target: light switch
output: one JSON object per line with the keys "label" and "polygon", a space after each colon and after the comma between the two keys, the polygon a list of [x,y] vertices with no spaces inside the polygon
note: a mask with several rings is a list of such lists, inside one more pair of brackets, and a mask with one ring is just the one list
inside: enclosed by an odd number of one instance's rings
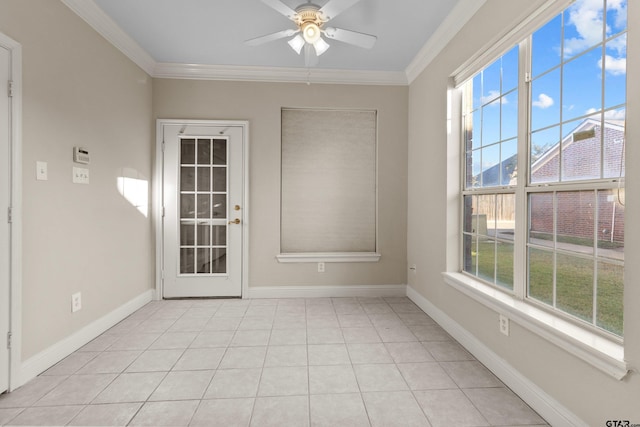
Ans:
{"label": "light switch", "polygon": [[48,180],[47,166],[47,162],[40,161],[36,161],[36,179],[44,181]]}
{"label": "light switch", "polygon": [[73,167],[73,183],[84,184],[89,184],[89,170],[85,168],[83,168]]}

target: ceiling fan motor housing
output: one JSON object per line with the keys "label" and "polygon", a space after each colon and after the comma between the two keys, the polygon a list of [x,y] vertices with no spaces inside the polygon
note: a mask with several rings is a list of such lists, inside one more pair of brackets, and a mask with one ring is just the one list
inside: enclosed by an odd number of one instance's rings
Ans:
{"label": "ceiling fan motor housing", "polygon": [[320,27],[328,20],[323,18],[322,13],[320,13],[320,7],[311,3],[307,3],[300,6],[296,9],[296,14],[294,17],[294,21],[301,29],[306,24],[312,23]]}

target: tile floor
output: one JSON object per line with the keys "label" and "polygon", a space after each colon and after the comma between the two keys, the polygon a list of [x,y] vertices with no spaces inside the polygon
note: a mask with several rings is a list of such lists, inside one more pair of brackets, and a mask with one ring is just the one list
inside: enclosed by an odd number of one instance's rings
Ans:
{"label": "tile floor", "polygon": [[335,298],[328,299],[228,300],[181,300],[152,302],[13,393],[0,396],[0,425],[166,426],[487,426],[546,425],[545,421],[407,298]]}

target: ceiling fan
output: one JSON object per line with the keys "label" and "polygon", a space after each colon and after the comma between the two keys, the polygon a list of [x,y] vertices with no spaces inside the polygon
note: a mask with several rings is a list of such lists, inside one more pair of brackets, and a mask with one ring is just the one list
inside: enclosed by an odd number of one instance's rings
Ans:
{"label": "ceiling fan", "polygon": [[330,46],[323,37],[368,49],[372,48],[377,40],[376,36],[349,30],[332,27],[325,27],[326,23],[361,0],[330,0],[322,7],[309,2],[301,4],[294,10],[279,0],[263,0],[261,1],[294,22],[297,28],[293,29],[288,29],[244,41],[247,45],[256,46],[269,42],[293,36],[288,42],[291,48],[299,55],[304,48],[306,68],[317,64],[318,57],[324,53]]}

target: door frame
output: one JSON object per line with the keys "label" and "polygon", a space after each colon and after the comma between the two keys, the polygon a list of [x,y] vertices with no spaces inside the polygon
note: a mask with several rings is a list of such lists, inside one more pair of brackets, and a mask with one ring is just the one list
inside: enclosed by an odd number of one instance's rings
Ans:
{"label": "door frame", "polygon": [[249,122],[241,120],[193,120],[171,119],[156,119],[156,139],[153,187],[153,200],[152,219],[155,228],[156,260],[156,266],[155,273],[156,277],[155,300],[163,300],[164,243],[163,217],[164,209],[164,154],[163,150],[164,136],[163,127],[167,125],[182,126],[201,126],[242,127],[242,200],[243,206],[241,219],[243,226],[242,230],[241,273],[241,297],[246,299],[249,295],[248,287],[249,279],[249,228],[250,224],[249,217]]}
{"label": "door frame", "polygon": [[[11,347],[9,353],[8,391],[11,391],[22,385],[21,371],[22,323],[22,202],[22,45],[0,32],[0,45],[11,51],[11,79],[13,83],[11,101],[11,131],[10,140],[11,158],[9,159],[11,171],[10,178],[10,196],[11,210],[9,259],[11,271],[9,281],[9,330],[11,334]],[[5,337],[1,338],[0,343],[5,346]],[[8,215],[8,212],[0,215]],[[5,217],[3,221],[9,218]]]}

